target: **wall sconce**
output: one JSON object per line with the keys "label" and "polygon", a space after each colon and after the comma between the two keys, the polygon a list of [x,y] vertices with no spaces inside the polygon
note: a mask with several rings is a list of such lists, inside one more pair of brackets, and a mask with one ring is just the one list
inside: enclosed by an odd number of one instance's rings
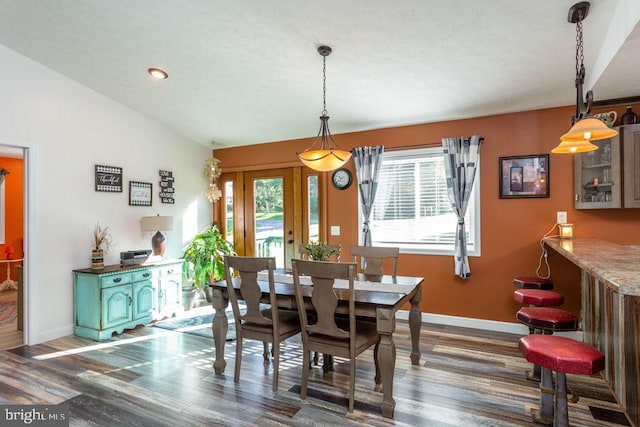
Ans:
{"label": "wall sconce", "polygon": [[561,239],[573,239],[574,224],[559,224],[559,228],[560,236]]}
{"label": "wall sconce", "polygon": [[172,231],[174,228],[174,216],[157,216],[142,217],[141,222],[141,230],[144,232],[151,232],[156,231],[156,234],[152,238],[151,242],[154,256],[158,256],[163,257],[167,243],[165,237],[160,231]]}

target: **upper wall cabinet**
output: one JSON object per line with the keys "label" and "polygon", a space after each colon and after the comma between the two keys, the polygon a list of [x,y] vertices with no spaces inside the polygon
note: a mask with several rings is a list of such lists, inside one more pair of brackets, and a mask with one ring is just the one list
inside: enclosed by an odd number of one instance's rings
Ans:
{"label": "upper wall cabinet", "polygon": [[640,206],[640,125],[629,125],[615,128],[619,133],[618,137],[591,142],[600,148],[595,151],[575,155],[574,160],[575,182],[575,209],[586,209],[631,208]]}

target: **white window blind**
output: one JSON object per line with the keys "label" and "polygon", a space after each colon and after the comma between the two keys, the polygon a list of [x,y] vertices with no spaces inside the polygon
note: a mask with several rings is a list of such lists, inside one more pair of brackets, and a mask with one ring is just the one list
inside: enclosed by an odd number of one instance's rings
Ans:
{"label": "white window blind", "polygon": [[[374,246],[396,246],[406,253],[452,254],[454,250],[454,238],[457,222],[457,218],[452,209],[447,193],[444,161],[441,148],[422,149],[388,152],[384,153],[376,197],[370,220],[370,224]],[[469,255],[479,255],[479,180],[477,175],[473,193],[465,218]]]}

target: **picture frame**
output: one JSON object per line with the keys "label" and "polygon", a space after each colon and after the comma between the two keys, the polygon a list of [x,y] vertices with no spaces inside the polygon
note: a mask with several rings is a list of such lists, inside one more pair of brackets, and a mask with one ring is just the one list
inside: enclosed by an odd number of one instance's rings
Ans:
{"label": "picture frame", "polygon": [[101,165],[95,165],[95,192],[123,192],[123,171],[122,167]]}
{"label": "picture frame", "polygon": [[512,156],[499,158],[499,197],[504,199],[515,198],[547,198],[550,196],[549,175],[549,154],[540,154],[538,155]]}
{"label": "picture frame", "polygon": [[152,183],[141,182],[135,181],[129,181],[129,206],[152,206]]}

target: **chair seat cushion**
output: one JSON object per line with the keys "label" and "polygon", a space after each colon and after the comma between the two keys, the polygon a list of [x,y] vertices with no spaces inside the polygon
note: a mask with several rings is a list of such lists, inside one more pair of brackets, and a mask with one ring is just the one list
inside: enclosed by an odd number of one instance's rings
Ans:
{"label": "chair seat cushion", "polygon": [[554,371],[575,374],[579,374],[592,375],[604,369],[605,365],[605,358],[603,354],[595,348],[588,344],[564,337],[549,335],[536,334],[526,336],[521,338],[518,346],[520,351],[527,361],[550,369]]}
{"label": "chair seat cushion", "polygon": [[517,313],[516,318],[522,323],[530,327],[552,331],[574,331],[578,329],[579,318],[574,314],[562,309],[546,307],[522,307]]}
{"label": "chair seat cushion", "polygon": [[530,289],[538,289],[549,290],[553,289],[553,281],[550,279],[544,279],[536,277],[518,276],[513,279],[513,283],[515,287],[519,288]]}
{"label": "chair seat cushion", "polygon": [[[355,345],[357,349],[366,348],[379,340],[379,335],[377,331],[375,323],[366,321],[356,321],[356,334]],[[319,334],[309,334],[309,341],[318,344],[325,344],[342,347],[348,350],[349,344],[349,338],[342,339],[331,336]],[[349,318],[336,318],[336,325],[347,332],[349,329]]]}
{"label": "chair seat cushion", "polygon": [[514,293],[514,299],[520,303],[542,307],[551,306],[558,306],[564,304],[564,296],[557,292],[548,290],[532,289],[517,289]]}
{"label": "chair seat cushion", "polygon": [[[278,310],[279,326],[279,331],[280,335],[288,335],[292,332],[300,330],[300,323],[298,313],[296,312],[285,310]],[[243,322],[242,327],[244,330],[258,332],[268,332],[272,330],[272,326],[267,324],[259,324],[247,322]],[[266,318],[271,318],[271,309],[266,309],[261,311]]]}

